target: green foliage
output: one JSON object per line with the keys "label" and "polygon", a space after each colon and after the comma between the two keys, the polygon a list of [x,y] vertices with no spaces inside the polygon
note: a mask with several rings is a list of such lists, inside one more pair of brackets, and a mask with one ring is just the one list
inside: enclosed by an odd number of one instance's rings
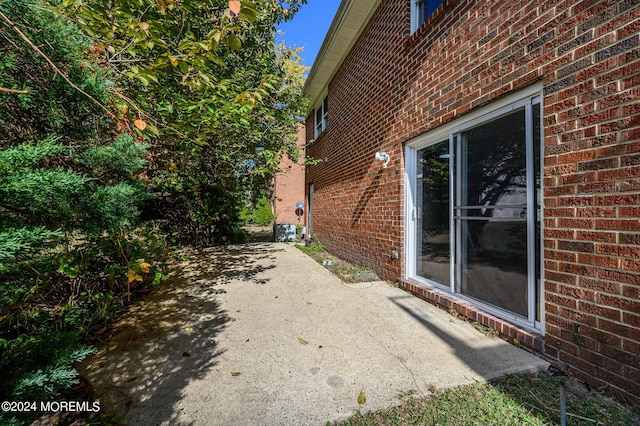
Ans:
{"label": "green foliage", "polygon": [[244,201],[242,205],[238,216],[241,222],[245,225],[249,224],[249,223],[252,219],[252,213],[250,209],[250,206],[248,201]]}
{"label": "green foliage", "polygon": [[312,256],[326,252],[326,248],[319,242],[318,241],[314,241],[307,245],[305,244],[296,244],[296,247],[308,255]]}
{"label": "green foliage", "polygon": [[[276,0],[243,1],[238,17],[227,9],[228,2],[220,0],[165,2],[150,0],[105,2],[101,0],[64,0],[62,9],[94,40],[96,59],[114,74],[117,114],[143,138],[151,142],[153,155],[145,173],[154,192],[189,201],[179,202],[183,219],[176,222],[171,234],[182,234],[188,220],[190,237],[197,231],[205,234],[189,241],[211,242],[213,234],[222,236],[216,242],[236,240],[240,210],[235,207],[220,213],[220,207],[229,206],[231,200],[244,198],[247,192],[257,194],[262,192],[285,155],[296,159],[299,154],[295,142],[299,117],[305,114],[307,102],[301,95],[304,70],[296,51],[275,44],[275,24],[291,18],[305,1],[299,0],[284,3]],[[230,231],[227,235],[219,233],[223,228]],[[218,198],[211,201],[212,191]]]}
{"label": "green foliage", "polygon": [[[105,324],[138,292],[162,280],[166,246],[163,236],[152,228],[138,227],[139,205],[149,196],[139,177],[148,157],[146,148],[125,132],[114,137],[115,123],[105,119],[103,110],[52,71],[51,67],[15,30],[22,31],[77,85],[104,104],[110,103],[104,71],[84,61],[91,56],[88,44],[76,27],[49,9],[49,5],[39,0],[27,3],[10,0],[0,0],[0,10],[15,22],[15,28],[1,20],[0,27],[0,87],[29,90],[27,95],[0,93],[0,283],[0,392],[0,400],[22,399],[39,400],[54,397],[61,390],[77,382],[72,364],[88,354],[90,349],[77,347],[78,341]],[[18,416],[12,419],[1,417],[0,422],[23,423],[29,419]]]}
{"label": "green foliage", "polygon": [[77,204],[90,178],[73,171],[60,168],[50,169],[42,168],[18,171],[5,175],[0,185],[0,203],[10,210],[14,219],[32,224],[45,222],[69,229],[80,223],[85,212],[76,208]]}
{"label": "green foliage", "polygon": [[180,193],[151,200],[151,204],[146,209],[153,217],[156,223],[168,236],[173,244],[178,244],[194,246],[205,246],[220,243],[236,243],[245,242],[246,234],[242,227],[244,223],[240,217],[240,212],[243,207],[243,201],[233,193],[226,191],[224,187],[214,185],[198,189],[187,194]]}
{"label": "green foliage", "polygon": [[290,19],[304,1],[296,0],[283,4],[278,0],[259,0],[255,2],[243,1],[238,16],[228,9],[228,2],[223,0],[183,1],[169,1],[141,0],[137,1],[117,0],[106,3],[100,0],[62,0],[62,5],[67,14],[81,22],[83,31],[94,39],[97,46],[103,49],[104,59],[116,72],[119,77],[143,86],[152,86],[159,83],[164,84],[167,80],[180,82],[189,89],[218,86],[222,81],[211,75],[211,67],[222,68],[227,64],[223,51],[244,51],[247,45],[247,28],[256,34],[263,34],[265,30],[256,29],[266,17],[274,22]]}
{"label": "green foliage", "polygon": [[[418,396],[415,391],[401,396],[402,405],[367,413],[359,412],[346,421],[338,424],[351,426],[362,425],[477,425],[556,425],[561,423],[560,414],[560,383],[545,372],[534,375],[509,375],[491,384],[480,383],[448,389],[438,389],[431,387],[426,395]],[[566,390],[567,425],[637,425],[640,421],[640,408],[616,401],[599,391],[589,389],[583,384],[574,379],[568,379]]]}
{"label": "green foliage", "polygon": [[275,218],[270,205],[266,197],[262,196],[258,201],[254,209],[253,208],[252,221],[259,225],[264,226],[268,225],[273,222],[274,218]]}
{"label": "green foliage", "polygon": [[356,264],[349,263],[332,255],[327,252],[325,247],[318,241],[314,241],[308,244],[296,244],[297,248],[314,259],[316,261],[324,266],[332,272],[344,282],[348,283],[374,281],[378,279],[375,272],[372,268]]}
{"label": "green foliage", "polygon": [[[60,399],[60,392],[79,383],[78,374],[72,364],[81,361],[88,355],[93,353],[96,349],[76,344],[78,337],[76,333],[48,333],[44,331],[38,334],[22,335],[12,341],[11,345],[0,351],[0,368],[11,373],[2,378],[3,387],[0,393],[3,400],[20,401],[40,401],[54,399]],[[31,419],[29,413],[6,413],[0,412],[0,424],[28,424]]]}
{"label": "green foliage", "polygon": [[91,200],[96,207],[95,210],[96,216],[101,218],[99,224],[100,228],[111,230],[119,230],[124,229],[134,224],[139,214],[138,205],[146,196],[141,186],[123,182],[110,186],[98,187],[92,195]]}
{"label": "green foliage", "polygon": [[358,265],[351,264],[337,260],[332,266],[332,272],[344,282],[352,283],[362,281],[372,281],[376,279],[374,271],[370,268]]}
{"label": "green foliage", "polygon": [[147,161],[145,158],[147,145],[136,143],[129,134],[121,134],[115,138],[114,142],[99,146],[94,146],[90,147],[79,156],[78,162],[90,168],[96,176],[104,178],[115,177],[122,179],[128,179],[143,168]]}
{"label": "green foliage", "polygon": [[29,252],[39,251],[46,247],[50,247],[61,240],[63,234],[57,231],[52,231],[42,227],[25,228],[9,228],[3,229],[0,233],[0,273],[2,273],[2,264],[3,260],[7,260]]}
{"label": "green foliage", "polygon": [[79,383],[78,377],[78,373],[73,366],[73,362],[80,362],[90,354],[96,351],[94,348],[80,346],[72,350],[65,350],[58,354],[54,361],[42,369],[28,372],[19,377],[13,390],[12,397],[18,400],[26,400],[44,397],[48,399],[60,395],[59,391],[70,387]]}
{"label": "green foliage", "polygon": [[[98,106],[86,97],[81,95],[59,76],[53,72],[51,66],[3,20],[0,27],[0,86],[8,89],[27,90],[28,94],[9,94],[0,92],[0,148],[32,140],[42,140],[52,134],[62,135],[67,140],[83,140],[108,124]],[[26,1],[0,0],[0,10],[46,55],[79,87],[95,98],[103,100],[110,84],[97,64],[91,64],[86,53],[89,49],[88,41],[75,26],[69,24],[65,18],[49,10],[47,5],[40,0]]]}
{"label": "green foliage", "polygon": [[[84,154],[60,156],[61,152],[74,150],[58,143],[59,138],[50,137],[37,144],[26,143],[0,152],[0,207],[7,211],[6,225],[20,223],[25,226],[34,226],[45,221],[48,226],[69,231],[78,229],[87,232],[118,231],[134,223],[138,215],[137,205],[147,196],[142,185],[131,179],[133,173],[143,165],[146,152],[143,147],[136,146],[129,135],[121,135],[116,141],[100,146],[89,147]],[[0,244],[0,253],[4,252]]]}
{"label": "green foliage", "polygon": [[64,152],[68,149],[64,144],[60,143],[60,138],[50,136],[36,144],[31,143],[27,143],[0,151],[0,176],[6,176],[18,170],[23,170],[35,166],[44,158],[53,156]]}

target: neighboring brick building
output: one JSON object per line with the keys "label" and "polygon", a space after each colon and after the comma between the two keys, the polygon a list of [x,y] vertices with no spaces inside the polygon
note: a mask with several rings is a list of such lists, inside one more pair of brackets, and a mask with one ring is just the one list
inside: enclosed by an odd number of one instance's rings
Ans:
{"label": "neighboring brick building", "polygon": [[[640,3],[636,0],[351,0],[341,4],[305,86],[313,107],[307,120],[307,140],[316,139],[306,154],[323,161],[306,169],[311,231],[331,252],[350,261],[370,266],[383,278],[394,281],[423,298],[452,308],[528,346],[579,378],[597,387],[607,385],[617,394],[640,403]],[[380,151],[389,155],[388,167],[374,157]]]}
{"label": "neighboring brick building", "polygon": [[[305,151],[305,127],[303,123],[298,126],[297,144],[300,150],[300,157],[296,163],[285,156],[278,168],[282,171],[276,175],[273,182],[273,193],[271,201],[273,212],[276,218],[275,221],[278,224],[293,224],[304,223],[304,215],[299,219],[296,213],[296,203],[305,201],[305,169],[304,165]],[[306,208],[302,211],[306,214]]]}

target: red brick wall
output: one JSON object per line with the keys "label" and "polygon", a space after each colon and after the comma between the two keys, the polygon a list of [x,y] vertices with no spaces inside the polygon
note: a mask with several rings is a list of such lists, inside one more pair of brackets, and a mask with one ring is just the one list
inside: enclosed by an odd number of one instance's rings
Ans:
{"label": "red brick wall", "polygon": [[[612,385],[612,390],[640,403],[640,207],[640,5],[637,0],[545,0],[448,0],[414,35],[409,35],[410,19],[409,1],[383,0],[329,85],[329,126],[308,151],[310,156],[329,160],[307,168],[307,182],[314,182],[313,233],[329,250],[346,259],[371,266],[385,279],[396,280],[403,277],[403,143],[460,115],[538,81],[543,84],[544,126],[544,245],[546,332],[541,350],[556,363],[592,385]],[[387,170],[373,157],[381,149],[392,155]],[[312,137],[313,117],[307,119],[307,139]],[[400,260],[391,260],[391,250],[400,251]]]}
{"label": "red brick wall", "polygon": [[[303,163],[305,156],[305,140],[306,134],[304,125],[300,124],[298,128],[297,139],[297,144],[300,149],[300,157],[296,163],[285,156],[278,168],[282,171],[276,175],[274,179],[272,202],[273,209],[276,216],[276,223],[281,224],[298,224],[298,217],[295,211],[295,204],[298,202],[305,202],[305,169]],[[301,217],[300,223],[304,223],[304,217]],[[306,202],[304,211],[306,211]]]}

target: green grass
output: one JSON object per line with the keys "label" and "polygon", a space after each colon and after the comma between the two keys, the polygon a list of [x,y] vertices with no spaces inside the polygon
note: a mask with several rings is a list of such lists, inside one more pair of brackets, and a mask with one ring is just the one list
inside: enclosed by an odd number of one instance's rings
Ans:
{"label": "green grass", "polygon": [[326,252],[325,248],[321,243],[317,242],[312,242],[308,245],[302,244],[296,244],[296,247],[306,254],[315,258],[316,255]]}
{"label": "green grass", "polygon": [[[350,426],[369,425],[544,425],[559,424],[560,384],[546,372],[534,376],[528,375],[512,375],[492,384],[478,384],[443,390],[431,389],[431,394],[425,397],[417,397],[415,393],[402,396],[402,405],[388,409],[367,413],[359,412],[346,422],[341,424]],[[640,425],[640,409],[617,401],[602,392],[590,390],[575,380],[567,380],[567,425]]]}
{"label": "green grass", "polygon": [[360,275],[367,274],[367,275],[374,274],[374,271],[370,268],[365,267],[361,266],[344,263],[339,263],[334,266],[333,271],[342,281],[350,283],[357,282]]}
{"label": "green grass", "polygon": [[[308,245],[302,244],[296,244],[296,247],[319,263],[322,264],[344,282],[351,283],[360,281],[360,275],[366,275],[368,276],[364,279],[368,281],[371,276],[375,277],[374,271],[370,268],[349,263],[329,254],[324,246],[320,242],[314,241]],[[324,261],[330,261],[330,265],[324,265]]]}

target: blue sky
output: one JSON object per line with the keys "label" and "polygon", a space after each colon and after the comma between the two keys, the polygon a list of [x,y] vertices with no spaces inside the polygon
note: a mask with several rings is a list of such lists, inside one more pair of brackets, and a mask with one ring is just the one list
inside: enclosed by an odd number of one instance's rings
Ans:
{"label": "blue sky", "polygon": [[278,41],[284,41],[287,46],[292,47],[303,47],[304,49],[300,56],[303,58],[303,64],[310,68],[321,46],[327,31],[338,8],[341,0],[308,0],[307,4],[302,6],[299,11],[292,20],[278,27],[283,33],[278,36]]}

